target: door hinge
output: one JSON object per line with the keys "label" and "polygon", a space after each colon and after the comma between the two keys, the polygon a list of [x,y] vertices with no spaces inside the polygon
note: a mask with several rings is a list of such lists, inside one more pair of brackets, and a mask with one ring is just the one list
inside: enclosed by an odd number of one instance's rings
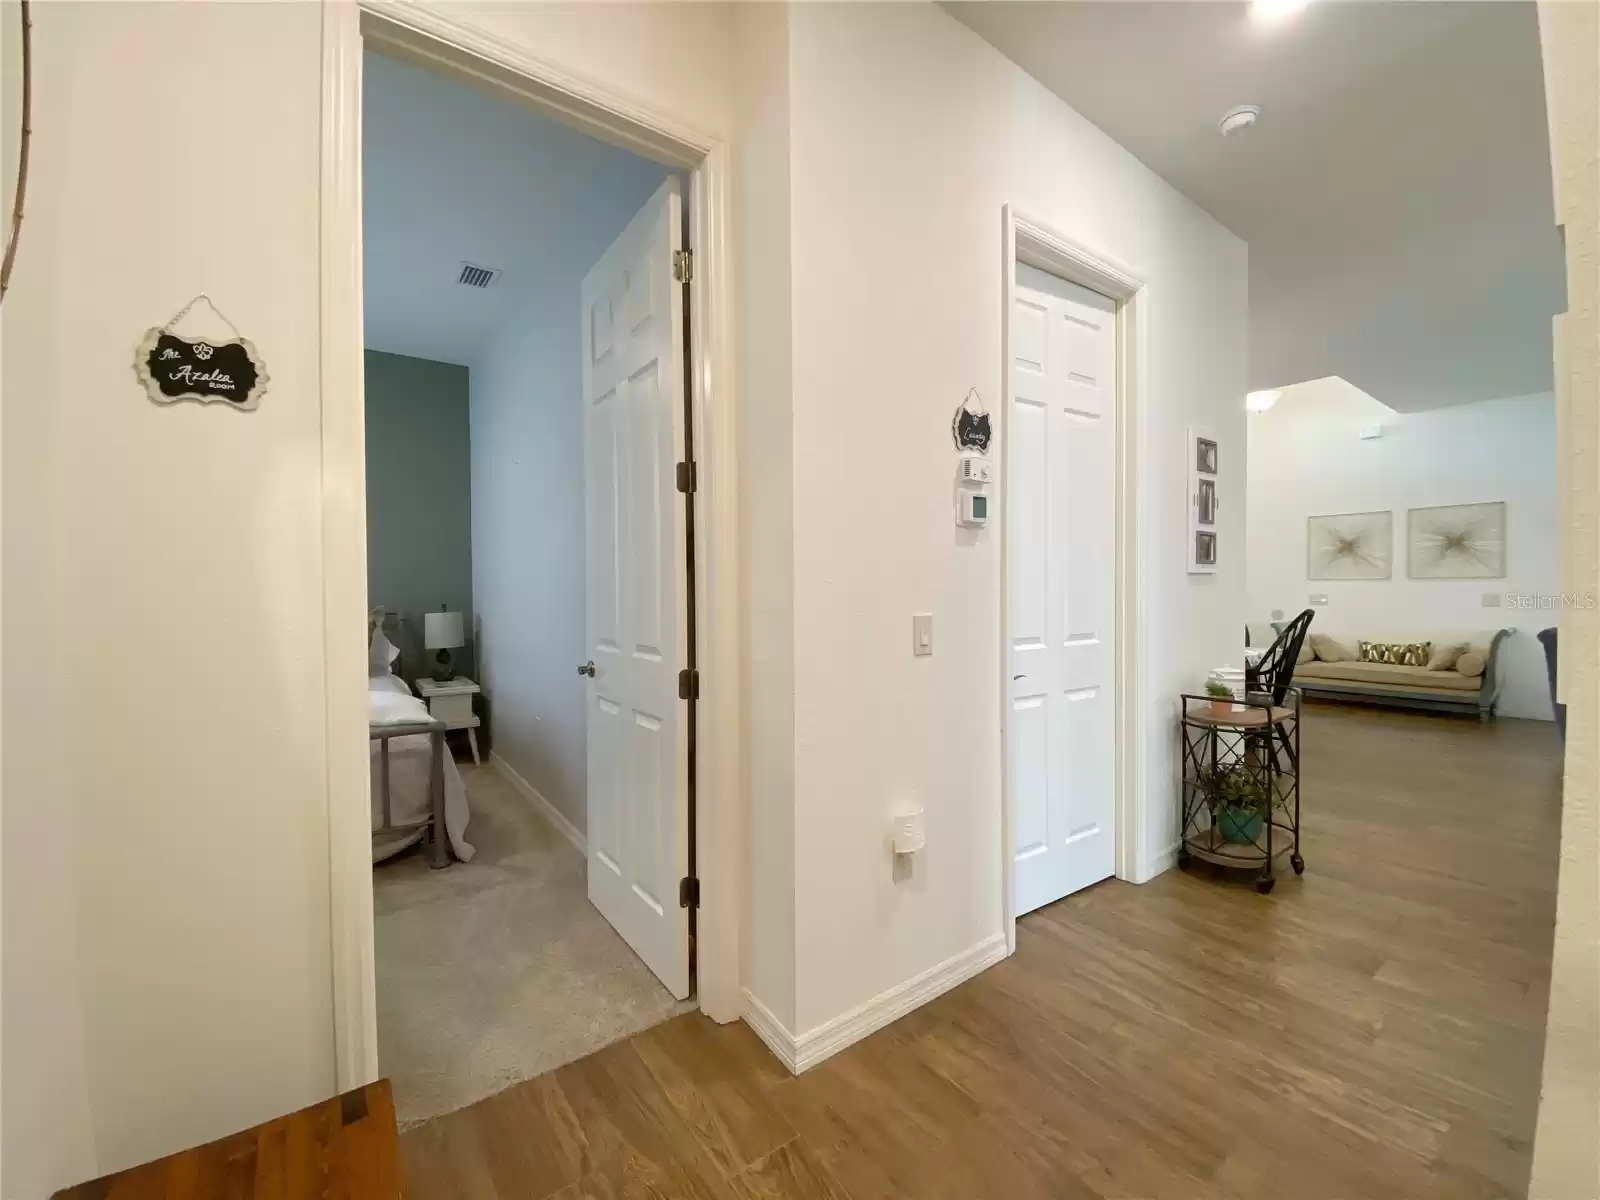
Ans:
{"label": "door hinge", "polygon": [[697,669],[681,669],[678,676],[678,691],[680,700],[697,700],[699,696],[699,674]]}
{"label": "door hinge", "polygon": [[676,487],[679,492],[687,494],[697,491],[697,463],[690,461],[676,463]]}
{"label": "door hinge", "polygon": [[687,876],[680,879],[679,892],[679,903],[681,908],[690,908],[697,909],[700,905],[700,881],[696,877]]}
{"label": "door hinge", "polygon": [[673,251],[673,271],[674,279],[681,283],[688,283],[692,281],[693,275],[693,259],[692,250],[688,249]]}

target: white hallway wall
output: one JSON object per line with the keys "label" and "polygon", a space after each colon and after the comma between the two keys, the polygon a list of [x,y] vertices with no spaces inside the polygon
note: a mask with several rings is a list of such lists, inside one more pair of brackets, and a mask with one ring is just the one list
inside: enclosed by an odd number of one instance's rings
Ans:
{"label": "white hallway wall", "polygon": [[[932,5],[801,4],[788,9],[793,341],[795,1026],[801,1036],[1001,933],[1000,543],[995,529],[973,536],[953,524],[950,415],[972,385],[998,411],[1001,392],[1001,209],[1008,201],[1144,274],[1149,284],[1144,415],[1136,423],[1143,549],[1138,597],[1143,680],[1139,761],[1149,805],[1144,857],[1159,863],[1175,838],[1172,727],[1177,693],[1202,681],[1204,669],[1237,654],[1244,577],[1242,510],[1223,518],[1223,568],[1212,577],[1185,574],[1184,427],[1192,421],[1212,426],[1224,446],[1223,493],[1242,495],[1246,360],[1246,247],[980,38]],[[885,840],[894,803],[908,798],[927,808],[927,845],[908,880],[894,881]],[[933,612],[935,653],[912,658],[908,624],[917,611]]]}
{"label": "white hallway wall", "polygon": [[[0,1193],[2,1197],[44,1195],[54,1183],[79,1175],[95,1158],[85,1049],[81,975],[78,958],[73,806],[59,802],[67,733],[56,721],[60,700],[50,647],[56,620],[41,574],[51,569],[53,531],[59,518],[58,455],[37,453],[37,447],[60,445],[59,413],[52,406],[11,402],[42,365],[18,349],[25,346],[60,347],[53,299],[23,304],[24,288],[43,285],[26,256],[21,254],[0,320],[0,339],[7,351],[0,372],[3,437],[3,622],[0,626],[5,669],[0,700],[5,717],[0,777],[5,802],[0,814],[3,898],[0,1034]],[[7,70],[0,102],[0,161],[15,163],[20,78]],[[18,13],[0,13],[0,53],[7,64],[17,62]],[[31,150],[36,180],[58,168],[60,148],[47,146],[41,143]],[[35,62],[42,75],[59,59],[41,44]],[[29,214],[30,239],[52,223]],[[13,187],[7,171],[5,209],[9,211]],[[51,94],[41,77],[36,104]]]}
{"label": "white hallway wall", "polygon": [[743,694],[749,698],[746,731],[746,895],[741,928],[741,981],[786,1029],[794,1030],[796,874],[795,849],[795,627],[793,330],[788,16],[785,5],[744,3],[735,9],[738,44],[735,78],[739,157],[736,180],[744,304],[741,309],[741,533],[744,669]]}
{"label": "white hallway wall", "polygon": [[[1561,859],[1541,1100],[1529,1189],[1529,1200],[1561,1200],[1600,1194],[1600,1027],[1600,797],[1600,612],[1574,612],[1561,624],[1563,642],[1569,653],[1561,675],[1568,716],[1562,819]],[[1600,56],[1600,7],[1541,0],[1539,12],[1553,155],[1556,223],[1563,228],[1568,290],[1568,311],[1557,319],[1556,376],[1564,470],[1560,472],[1564,583],[1577,591],[1600,589],[1600,262]]]}
{"label": "white hallway wall", "polygon": [[[320,14],[316,6],[86,4],[34,7],[34,137],[27,224],[4,314],[6,677],[4,1015],[4,1196],[24,1197],[245,1125],[333,1089],[322,635],[318,260]],[[138,341],[203,291],[260,347],[271,388],[256,413],[149,402],[130,370]],[[228,85],[194,104],[195,63],[228,61]],[[250,167],[219,169],[218,147],[248,143]]]}
{"label": "white hallway wall", "polygon": [[668,169],[634,158],[602,171],[552,237],[550,253],[541,266],[538,292],[471,365],[470,397],[473,510],[473,563],[481,678],[490,706],[494,751],[582,831],[586,831],[586,683],[574,669],[586,657],[584,468],[580,286],[584,275],[668,174]]}
{"label": "white hallway wall", "polygon": [[[4,727],[4,1124],[0,1197],[19,1200],[237,1129],[329,1095],[334,1088],[327,817],[330,799],[323,713],[321,395],[318,365],[321,7],[314,4],[177,5],[139,2],[35,6],[34,135],[27,231],[4,309],[4,644],[7,720]],[[545,61],[725,136],[731,29],[723,5],[450,4],[452,18],[496,31]],[[134,385],[130,361],[140,338],[203,290],[255,341],[270,368],[271,390],[253,415],[185,405],[157,410]],[[228,61],[229,84],[193,104],[194,64]],[[249,144],[249,169],[218,161],[217,146]]]}
{"label": "white hallway wall", "polygon": [[[1275,408],[1250,418],[1247,542],[1249,619],[1263,622],[1274,608],[1290,616],[1306,607],[1309,593],[1327,594],[1330,603],[1317,607],[1313,630],[1356,637],[1416,636],[1474,629],[1511,628],[1519,632],[1502,644],[1504,684],[1498,709],[1503,716],[1552,719],[1543,653],[1535,634],[1558,621],[1554,610],[1512,607],[1509,596],[1556,596],[1560,590],[1554,398],[1546,394],[1400,414],[1341,379],[1331,378],[1286,388]],[[1406,513],[1412,507],[1494,501],[1507,503],[1507,573],[1504,579],[1414,580],[1407,577]],[[1393,569],[1389,581],[1306,580],[1306,518],[1313,515],[1384,510],[1394,513]],[[1365,424],[1383,424],[1383,437],[1363,441],[1357,433]],[[1500,609],[1482,606],[1484,594],[1509,598]]]}
{"label": "white hallway wall", "polygon": [[[5,726],[6,826],[37,819],[42,835],[20,907],[12,851],[5,862],[6,1088],[62,1115],[26,1125],[6,1106],[6,1200],[202,1140],[326,1095],[333,1086],[327,827],[329,762],[322,721],[321,417],[317,336],[320,17],[316,6],[86,4],[35,9],[41,73],[31,225],[6,315],[4,421],[38,436],[5,440],[5,513],[29,513],[31,531],[5,530],[5,654],[39,680],[32,718]],[[969,385],[999,397],[1000,206],[1011,200],[1145,272],[1150,280],[1149,411],[1136,439],[1144,462],[1144,781],[1154,802],[1145,851],[1156,859],[1170,842],[1172,696],[1235,647],[1243,594],[1242,558],[1211,579],[1183,575],[1182,427],[1198,419],[1243,445],[1245,248],[985,44],[931,5],[806,6],[786,13],[787,97],[744,129],[789,118],[787,151],[749,161],[747,229],[790,244],[743,284],[755,293],[792,269],[787,335],[754,293],[743,320],[793,360],[788,380],[746,356],[756,395],[745,413],[780,445],[792,434],[792,493],[744,512],[748,545],[793,533],[792,598],[774,598],[746,575],[752,634],[774,629],[772,681],[793,675],[792,695],[752,694],[750,776],[772,786],[771,835],[793,837],[792,996],[793,1029],[806,1031],[1000,932],[998,548],[993,537],[958,540],[950,515],[949,414]],[[459,4],[447,11],[571,73],[730,137],[734,23],[722,5]],[[268,358],[274,388],[256,415],[151,407],[131,385],[128,358],[141,333],[205,289]],[[882,838],[890,803],[907,793],[928,804],[931,847],[911,879],[892,884]],[[180,97],[196,61],[242,63],[200,111]],[[936,656],[912,662],[905,643],[910,612],[935,611]],[[218,171],[206,147],[248,138],[257,164],[248,174]],[[24,735],[67,731],[94,754],[48,754]],[[174,669],[152,676],[148,646],[186,646]],[[780,731],[793,719],[791,792]],[[147,151],[157,136],[179,147],[158,164]],[[115,66],[133,58],[150,66],[131,83]],[[12,1019],[46,1012],[37,1031]],[[24,1034],[50,1044],[18,1054]]]}

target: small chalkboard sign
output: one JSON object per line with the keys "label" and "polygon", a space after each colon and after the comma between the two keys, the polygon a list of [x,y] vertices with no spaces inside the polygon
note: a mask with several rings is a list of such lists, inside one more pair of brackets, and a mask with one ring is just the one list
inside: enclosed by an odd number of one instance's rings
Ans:
{"label": "small chalkboard sign", "polygon": [[952,433],[957,449],[963,451],[975,451],[981,454],[987,454],[992,436],[991,419],[974,387],[956,410],[952,423]]}
{"label": "small chalkboard sign", "polygon": [[256,408],[266,388],[267,372],[253,345],[241,336],[226,340],[208,340],[177,335],[170,330],[200,299],[210,300],[201,295],[163,327],[150,329],[136,354],[135,371],[153,402],[165,405],[181,400],[193,400],[248,411]]}

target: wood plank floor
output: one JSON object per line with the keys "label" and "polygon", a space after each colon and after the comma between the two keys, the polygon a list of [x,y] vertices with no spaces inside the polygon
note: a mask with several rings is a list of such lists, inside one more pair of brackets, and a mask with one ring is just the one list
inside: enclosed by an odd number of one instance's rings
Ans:
{"label": "wood plank floor", "polygon": [[404,1135],[401,1146],[409,1197],[594,1198],[995,1198],[1365,1200],[1525,1196],[1538,1091],[1554,912],[1559,825],[1559,742],[1550,723],[1495,723],[1321,706],[1306,713],[1305,878],[1284,875],[1271,897],[1258,896],[1247,879],[1172,871],[1141,888],[1110,881],[1024,918],[1014,957],[804,1075],[792,1079],[743,1025],[719,1027],[692,1013]]}

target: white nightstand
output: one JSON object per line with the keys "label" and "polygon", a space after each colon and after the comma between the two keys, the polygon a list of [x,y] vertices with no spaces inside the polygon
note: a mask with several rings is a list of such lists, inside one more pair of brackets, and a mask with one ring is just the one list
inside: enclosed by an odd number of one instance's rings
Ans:
{"label": "white nightstand", "polygon": [[449,730],[463,729],[467,731],[474,764],[481,765],[476,735],[480,720],[473,712],[472,696],[480,692],[480,685],[465,677],[458,676],[449,681],[441,683],[430,678],[420,678],[415,681],[417,693],[427,702],[431,716],[445,724]]}

